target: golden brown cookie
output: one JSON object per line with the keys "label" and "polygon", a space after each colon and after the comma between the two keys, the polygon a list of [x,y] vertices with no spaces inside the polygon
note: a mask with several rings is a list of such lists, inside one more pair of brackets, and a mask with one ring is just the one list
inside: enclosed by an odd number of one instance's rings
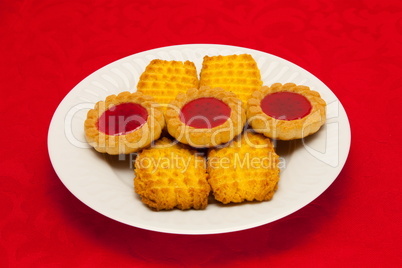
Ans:
{"label": "golden brown cookie", "polygon": [[87,114],[87,118],[84,125],[85,136],[88,143],[95,148],[98,152],[112,154],[110,155],[125,154],[135,152],[149,145],[153,140],[158,139],[165,124],[164,116],[160,105],[154,102],[152,97],[139,93],[123,92],[117,95],[111,95],[107,97],[105,101],[99,101]]}
{"label": "golden brown cookie", "polygon": [[189,61],[171,61],[156,59],[150,62],[143,73],[141,75],[137,87],[138,92],[153,96],[156,102],[164,105],[170,103],[179,92],[186,92],[189,88],[198,88],[198,75],[194,63]]}
{"label": "golden brown cookie", "polygon": [[241,102],[234,93],[229,92],[219,88],[202,87],[199,90],[195,88],[189,90],[184,94],[178,94],[175,100],[169,106],[165,114],[168,132],[176,139],[181,142],[198,148],[213,147],[228,142],[241,133],[246,120],[245,111]]}
{"label": "golden brown cookie", "polygon": [[261,79],[260,71],[254,58],[248,54],[239,54],[241,55],[215,56],[204,56],[200,77],[200,86],[208,86],[213,88],[218,87],[234,93],[246,104],[248,99],[253,92],[261,87],[263,83]]}
{"label": "golden brown cookie", "polygon": [[156,141],[154,148],[144,149],[137,157],[135,161],[135,172],[136,176],[134,180],[135,192],[140,195],[141,201],[150,207],[156,210],[170,210],[176,208],[183,210],[192,209],[203,209],[207,206],[210,187],[207,181],[205,158],[198,155],[195,150],[191,150],[185,145],[179,143],[175,144],[170,140],[165,138]]}
{"label": "golden brown cookie", "polygon": [[244,132],[240,137],[232,141],[229,146],[217,149],[211,149],[208,155],[208,165],[207,170],[209,174],[208,181],[212,188],[215,199],[225,204],[233,202],[237,203],[245,201],[263,201],[270,200],[273,196],[278,184],[280,171],[278,166],[279,162],[279,157],[275,152],[272,144],[269,139],[258,133]]}
{"label": "golden brown cookie", "polygon": [[255,131],[261,133],[270,138],[282,140],[290,140],[303,138],[318,131],[326,120],[326,102],[321,98],[319,93],[312,90],[307,86],[297,85],[293,83],[287,83],[283,85],[279,83],[275,83],[269,87],[265,86],[254,92],[248,102],[247,117],[250,124]]}

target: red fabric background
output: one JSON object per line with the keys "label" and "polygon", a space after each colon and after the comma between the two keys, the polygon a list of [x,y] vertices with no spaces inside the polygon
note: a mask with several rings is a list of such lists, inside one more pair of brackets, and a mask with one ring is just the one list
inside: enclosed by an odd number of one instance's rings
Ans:
{"label": "red fabric background", "polygon": [[[0,4],[0,71],[2,139],[0,167],[0,267],[94,267],[193,266],[205,265],[227,267],[237,264],[255,266],[287,267],[304,264],[319,267],[401,267],[401,211],[400,116],[402,73],[402,1],[341,0],[335,1],[265,1],[261,0],[223,1],[80,1],[20,1],[2,0]],[[164,234],[130,227],[102,216],[77,200],[61,183],[50,164],[46,143],[48,126],[54,111],[61,100],[78,82],[97,69],[122,57],[157,47],[189,43],[213,43],[241,46],[261,50],[287,59],[310,71],[330,87],[343,103],[351,122],[352,144],[348,161],[334,184],[312,203],[295,213],[278,221],[246,231],[217,235],[195,236]]]}

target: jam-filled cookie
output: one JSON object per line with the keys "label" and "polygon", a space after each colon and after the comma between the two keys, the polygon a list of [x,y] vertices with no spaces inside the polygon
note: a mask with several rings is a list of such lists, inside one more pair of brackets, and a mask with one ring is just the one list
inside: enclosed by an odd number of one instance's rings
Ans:
{"label": "jam-filled cookie", "polygon": [[150,62],[140,77],[137,86],[138,91],[144,94],[153,96],[157,102],[163,105],[166,105],[173,101],[176,95],[181,92],[183,93],[191,88],[198,87],[198,77],[195,65],[192,61],[171,61],[156,59]]}
{"label": "jam-filled cookie", "polygon": [[309,87],[290,83],[284,84],[276,83],[270,87],[264,86],[260,89],[254,92],[248,101],[247,116],[250,124],[255,131],[261,133],[270,138],[281,140],[290,140],[303,138],[318,131],[326,120],[326,102],[321,98],[319,93],[310,89]]}
{"label": "jam-filled cookie", "polygon": [[87,142],[99,152],[106,153],[113,155],[122,154],[128,154],[139,150],[147,146],[154,140],[159,138],[162,130],[165,125],[164,115],[159,104],[153,101],[153,97],[145,95],[141,93],[131,93],[126,91],[117,95],[111,95],[107,97],[105,101],[99,101],[87,114],[87,118],[84,125],[85,134]]}
{"label": "jam-filled cookie", "polygon": [[270,140],[261,134],[250,132],[244,132],[241,136],[232,141],[229,146],[217,149],[211,149],[208,155],[208,165],[207,170],[209,174],[208,182],[210,183],[215,199],[225,204],[230,203],[237,203],[245,201],[266,201],[271,199],[276,191],[280,173],[279,164],[279,157],[275,152],[272,144]]}
{"label": "jam-filled cookie", "polygon": [[168,132],[176,139],[181,142],[198,148],[213,147],[228,142],[242,132],[246,119],[246,115],[241,100],[237,98],[235,94],[220,88],[201,87],[200,89],[193,88],[187,91],[186,94],[178,94],[175,100],[169,105],[165,114]]}
{"label": "jam-filled cookie", "polygon": [[134,182],[135,192],[140,196],[143,203],[156,210],[170,210],[176,208],[183,210],[192,209],[203,209],[207,206],[210,187],[207,181],[205,158],[197,154],[197,152],[188,148],[189,146],[172,141],[164,137],[155,142],[155,146],[141,151],[138,155],[135,161],[135,175]]}
{"label": "jam-filled cookie", "polygon": [[260,71],[254,58],[249,54],[234,54],[236,55],[221,56],[223,55],[215,56],[205,56],[203,59],[202,68],[200,74],[200,86],[219,87],[236,94],[245,104],[252,93],[261,87],[263,83],[261,79]]}

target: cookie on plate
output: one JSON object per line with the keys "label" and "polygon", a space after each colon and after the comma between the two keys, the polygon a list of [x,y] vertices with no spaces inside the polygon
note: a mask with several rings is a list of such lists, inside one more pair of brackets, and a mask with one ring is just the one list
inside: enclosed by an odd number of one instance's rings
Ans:
{"label": "cookie on plate", "polygon": [[94,108],[88,111],[84,126],[85,136],[88,143],[95,148],[96,151],[113,155],[133,153],[149,145],[153,141],[159,138],[165,125],[165,120],[161,106],[154,101],[153,97],[138,92],[132,93],[126,91],[115,95],[108,95],[104,101],[99,101]]}
{"label": "cookie on plate", "polygon": [[171,102],[165,113],[168,131],[174,138],[183,143],[198,148],[210,148],[229,141],[242,132],[246,119],[245,110],[240,99],[233,93],[220,88],[201,87],[200,89],[193,88],[184,93],[178,94],[175,100]]}
{"label": "cookie on plate", "polygon": [[198,88],[198,77],[195,65],[190,61],[173,61],[154,59],[147,66],[144,72],[141,75],[137,87],[138,92],[153,96],[156,102],[166,106],[168,104],[175,98],[178,93],[186,91],[191,88]]}
{"label": "cookie on plate", "polygon": [[260,134],[251,132],[244,132],[241,136],[231,142],[228,146],[221,148],[211,149],[208,154],[208,164],[207,169],[209,176],[208,181],[211,186],[214,198],[224,204],[233,203],[239,203],[245,201],[264,201],[272,199],[277,188],[280,172],[279,165],[279,157],[275,152],[273,145],[269,139]]}
{"label": "cookie on plate", "polygon": [[246,104],[248,99],[255,90],[259,89],[262,85],[261,74],[256,62],[250,54],[238,54],[240,55],[216,56],[205,56],[203,60],[200,76],[200,86],[218,87],[234,93]]}
{"label": "cookie on plate", "polygon": [[326,121],[326,103],[317,91],[311,90],[309,87],[292,83],[280,84],[282,83],[275,83],[269,87],[265,86],[254,92],[248,102],[247,113],[247,117],[248,121],[254,130],[272,139],[285,140],[301,139],[317,132]]}
{"label": "cookie on plate", "polygon": [[205,158],[187,146],[182,144],[173,142],[169,139],[165,137],[156,142],[152,148],[145,149],[139,153],[135,161],[135,173],[134,184],[135,192],[140,196],[143,203],[156,210],[170,210],[177,208],[183,210],[192,209],[203,209],[207,206],[210,189],[207,178]]}

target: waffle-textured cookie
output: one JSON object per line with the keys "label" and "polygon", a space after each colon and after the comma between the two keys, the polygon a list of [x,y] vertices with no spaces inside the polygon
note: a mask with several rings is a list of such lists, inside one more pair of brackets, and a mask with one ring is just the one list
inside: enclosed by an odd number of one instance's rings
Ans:
{"label": "waffle-textured cookie", "polygon": [[191,88],[198,88],[198,78],[196,68],[193,62],[189,61],[171,61],[156,59],[150,62],[143,73],[141,75],[137,87],[138,92],[153,96],[156,102],[167,105],[175,98],[178,93],[185,92]]}
{"label": "waffle-textured cookie", "polygon": [[248,54],[239,54],[241,55],[217,56],[204,56],[200,77],[200,86],[209,86],[213,88],[218,87],[234,93],[246,104],[248,99],[253,92],[261,87],[263,83],[261,79],[260,71],[254,58]]}
{"label": "waffle-textured cookie", "polygon": [[196,154],[196,151],[190,150],[187,146],[180,144],[174,144],[167,138],[162,138],[156,142],[155,146],[149,149],[144,149],[137,157],[135,161],[135,172],[136,176],[134,182],[135,192],[140,195],[141,201],[150,207],[156,210],[170,210],[176,208],[183,210],[192,209],[203,209],[207,206],[210,189],[207,178],[205,158]]}
{"label": "waffle-textured cookie", "polygon": [[208,165],[207,170],[209,174],[208,181],[212,188],[215,199],[225,204],[233,202],[237,203],[245,201],[263,201],[270,200],[273,196],[278,184],[280,171],[278,166],[279,162],[279,157],[275,152],[272,144],[270,140],[262,135],[250,132],[245,132],[242,136],[235,140],[227,147],[211,150],[208,155]]}

